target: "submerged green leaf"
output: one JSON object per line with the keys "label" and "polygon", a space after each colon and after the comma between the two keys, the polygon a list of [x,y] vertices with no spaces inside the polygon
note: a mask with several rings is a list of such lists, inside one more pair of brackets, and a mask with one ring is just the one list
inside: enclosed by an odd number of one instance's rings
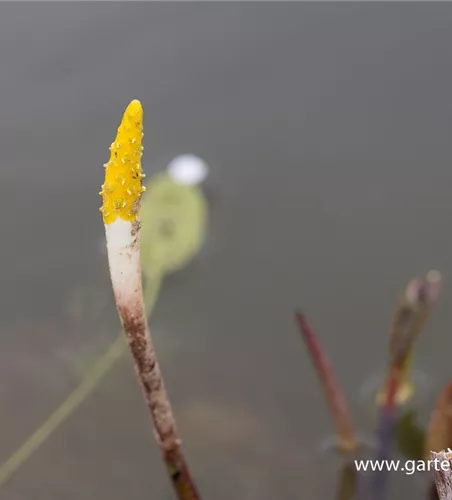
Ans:
{"label": "submerged green leaf", "polygon": [[207,221],[207,202],[201,190],[197,186],[177,184],[165,171],[153,176],[148,183],[142,199],[141,218],[142,227],[141,232],[141,257],[144,276],[154,279],[156,275],[161,275],[181,269],[196,255],[204,243]]}

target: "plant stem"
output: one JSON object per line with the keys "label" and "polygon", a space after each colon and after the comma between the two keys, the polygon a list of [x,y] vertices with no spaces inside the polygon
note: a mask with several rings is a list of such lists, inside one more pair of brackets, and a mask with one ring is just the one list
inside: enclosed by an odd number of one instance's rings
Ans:
{"label": "plant stem", "polygon": [[175,420],[164,384],[157,358],[151,339],[142,304],[138,300],[135,307],[117,305],[118,309],[129,344],[139,382],[142,388],[144,396],[155,426],[155,436],[159,445],[169,475],[179,500],[196,500],[200,498],[193,481],[181,448],[181,442],[178,436]]}
{"label": "plant stem", "polygon": [[349,414],[345,398],[330,363],[325,354],[315,334],[309,325],[304,314],[297,312],[296,319],[306,345],[309,351],[311,359],[314,365],[324,393],[336,431],[339,450],[344,453],[356,451],[359,447],[359,442]]}
{"label": "plant stem", "polygon": [[442,450],[444,451],[437,452],[431,451],[430,457],[434,462],[434,478],[438,494],[439,500],[452,500],[452,452],[449,450]]}
{"label": "plant stem", "polygon": [[[381,404],[386,404],[385,391],[387,387],[386,383],[390,375],[391,370],[397,369],[398,373],[397,391],[394,397],[394,404],[399,405],[404,403],[412,397],[415,389],[410,378],[410,368],[415,340],[424,329],[430,313],[439,295],[441,284],[441,276],[439,272],[431,270],[424,277],[412,279],[407,286],[396,308],[392,322],[390,332],[389,350],[390,362],[388,369],[388,376],[384,386],[377,396]],[[400,358],[399,349],[402,344],[409,346]]]}

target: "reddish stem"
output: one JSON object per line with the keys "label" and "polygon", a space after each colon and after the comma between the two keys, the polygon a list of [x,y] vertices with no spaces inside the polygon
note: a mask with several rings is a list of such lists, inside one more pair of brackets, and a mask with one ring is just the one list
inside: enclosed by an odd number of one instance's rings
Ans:
{"label": "reddish stem", "polygon": [[320,381],[336,430],[339,450],[345,453],[355,451],[360,445],[349,414],[345,398],[334,373],[332,367],[323,350],[315,334],[309,325],[305,316],[301,313],[296,313],[296,319],[306,345]]}

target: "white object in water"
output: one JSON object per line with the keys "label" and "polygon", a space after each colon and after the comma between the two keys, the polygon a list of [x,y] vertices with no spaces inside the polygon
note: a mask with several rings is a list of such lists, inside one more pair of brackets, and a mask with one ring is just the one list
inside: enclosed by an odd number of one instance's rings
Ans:
{"label": "white object in water", "polygon": [[207,177],[209,168],[206,162],[195,155],[187,154],[178,156],[170,162],[167,168],[169,174],[177,183],[187,185],[196,185],[202,183]]}

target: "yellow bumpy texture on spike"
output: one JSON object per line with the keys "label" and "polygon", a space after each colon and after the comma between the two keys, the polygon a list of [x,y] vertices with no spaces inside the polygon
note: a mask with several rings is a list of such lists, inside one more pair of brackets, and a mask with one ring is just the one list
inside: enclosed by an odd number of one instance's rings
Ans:
{"label": "yellow bumpy texture on spike", "polygon": [[142,185],[143,174],[141,166],[143,127],[143,110],[141,104],[138,100],[132,100],[125,111],[115,139],[110,148],[111,153],[109,161],[105,165],[106,170],[105,177],[105,182],[102,186],[103,205],[100,210],[103,214],[103,220],[105,224],[109,224],[120,218],[126,221],[134,221],[138,218],[140,198],[145,189]]}

